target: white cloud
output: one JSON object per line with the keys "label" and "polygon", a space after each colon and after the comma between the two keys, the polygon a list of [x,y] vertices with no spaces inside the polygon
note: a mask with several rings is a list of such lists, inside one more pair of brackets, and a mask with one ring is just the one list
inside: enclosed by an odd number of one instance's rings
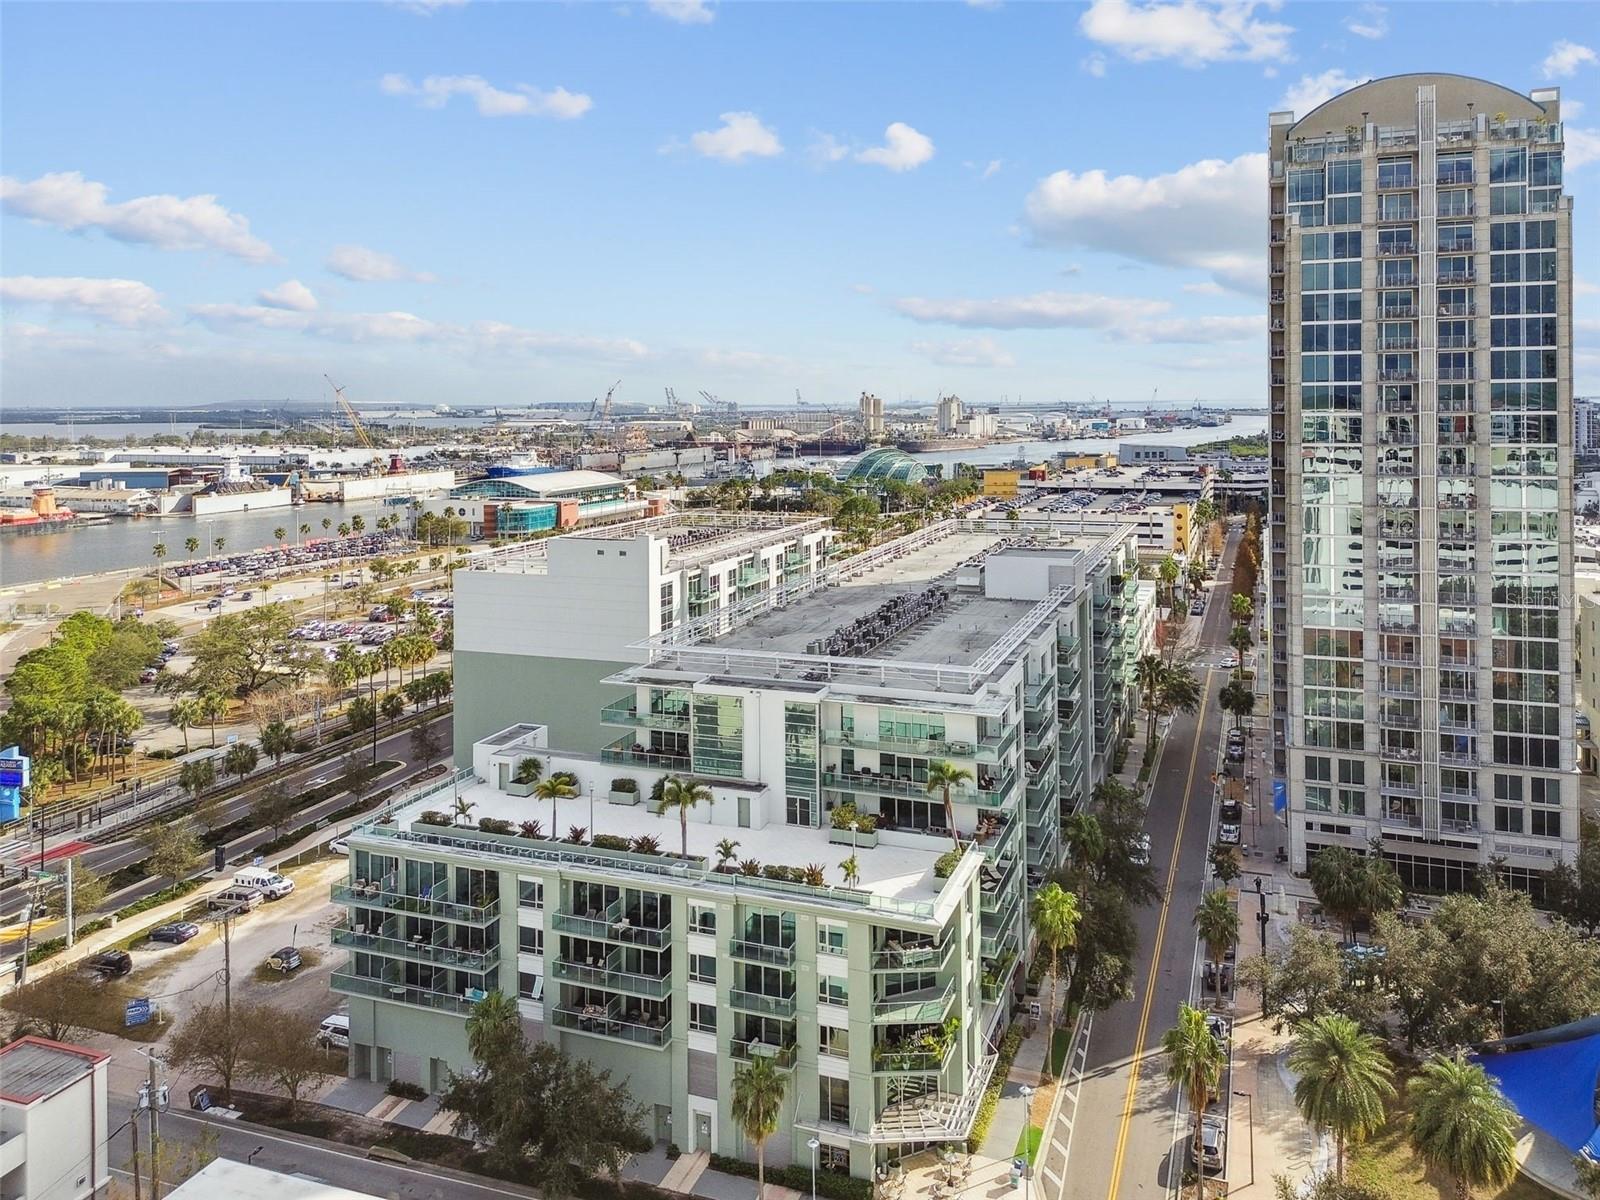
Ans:
{"label": "white cloud", "polygon": [[986,180],[992,177],[1002,169],[1003,164],[1003,160],[998,159],[994,159],[989,161],[983,169],[980,175],[981,179]]}
{"label": "white cloud", "polygon": [[1587,295],[1600,294],[1600,284],[1596,283],[1575,275],[1573,279],[1573,293],[1579,295]]}
{"label": "white cloud", "polygon": [[1595,65],[1600,59],[1592,48],[1562,38],[1554,43],[1550,52],[1542,62],[1541,67],[1545,76],[1549,78],[1570,76],[1576,73],[1580,66]]}
{"label": "white cloud", "polygon": [[346,279],[357,282],[376,282],[399,281],[426,283],[436,282],[436,277],[432,273],[413,271],[391,255],[355,244],[343,244],[333,248],[324,264],[328,270]]}
{"label": "white cloud", "polygon": [[909,171],[930,160],[935,154],[934,144],[930,138],[903,122],[893,122],[885,129],[885,145],[865,149],[855,154],[855,160],[862,163],[880,165],[897,172]]}
{"label": "white cloud", "polygon": [[270,245],[251,234],[248,219],[221,206],[214,195],[197,195],[185,198],[167,194],[151,195],[116,203],[109,202],[107,185],[87,180],[79,171],[49,173],[28,182],[0,175],[0,203],[10,213],[73,232],[97,229],[116,240],[172,250],[214,250],[251,262],[268,262],[275,257]]}
{"label": "white cloud", "polygon": [[1204,160],[1160,176],[1109,176],[1103,171],[1059,171],[1042,180],[1028,196],[1025,205],[1026,224],[1039,244],[1104,251],[1149,264],[1205,271],[1228,288],[1256,294],[1266,283],[1262,232],[1267,218],[1266,154],[1252,153],[1230,160]]}
{"label": "white cloud", "polygon": [[783,147],[776,132],[762,123],[755,113],[747,112],[728,112],[719,115],[723,125],[716,130],[695,132],[690,139],[690,145],[699,155],[730,162],[738,162],[748,157],[773,157],[783,153]]}
{"label": "white cloud", "polygon": [[1135,61],[1173,59],[1195,68],[1217,61],[1278,59],[1289,56],[1290,25],[1255,19],[1255,9],[1277,7],[1252,0],[1095,0],[1079,20],[1080,31],[1092,41],[1108,47]]}
{"label": "white cloud", "polygon": [[1130,322],[1160,315],[1169,308],[1165,302],[1073,292],[1041,292],[1030,295],[988,300],[960,299],[945,300],[911,297],[896,300],[893,307],[901,314],[919,322],[953,325],[973,329],[1041,329],[1064,328],[1103,329],[1120,322]]}
{"label": "white cloud", "polygon": [[865,283],[854,283],[850,285],[853,292],[860,295],[869,295],[874,294],[875,290],[873,285]]}
{"label": "white cloud", "polygon": [[319,306],[315,296],[308,287],[299,281],[291,279],[275,288],[265,289],[258,293],[258,303],[268,307],[303,312],[313,311]]}
{"label": "white cloud", "polygon": [[148,326],[166,321],[168,314],[160,303],[159,294],[144,283],[128,279],[105,278],[15,276],[0,279],[0,301],[9,306],[46,306],[60,315],[84,316],[94,320],[126,327]]}
{"label": "white cloud", "polygon": [[1085,57],[1080,63],[1080,68],[1092,77],[1099,78],[1105,77],[1107,69],[1107,60],[1103,54],[1096,52]]}
{"label": "white cloud", "polygon": [[1565,146],[1564,163],[1567,170],[1576,170],[1600,160],[1600,130],[1578,128],[1570,126],[1565,126],[1563,132]]}
{"label": "white cloud", "polygon": [[1584,102],[1575,98],[1570,98],[1563,96],[1561,100],[1561,117],[1564,122],[1580,118],[1585,108]]}
{"label": "white cloud", "polygon": [[715,13],[704,0],[649,0],[650,11],[671,21],[682,24],[710,24],[714,19]]}
{"label": "white cloud", "polygon": [[633,339],[564,334],[523,328],[494,320],[462,324],[438,322],[403,311],[364,313],[339,313],[323,311],[293,311],[261,305],[209,304],[190,307],[191,318],[214,331],[225,333],[262,331],[303,335],[339,343],[393,345],[427,345],[469,354],[516,353],[613,361],[637,360],[649,354],[646,345]]}
{"label": "white cloud", "polygon": [[1131,343],[1215,343],[1258,337],[1263,331],[1262,315],[1215,315],[1188,317],[1170,315],[1171,306],[1167,301],[1076,292],[1045,292],[987,300],[961,299],[940,300],[912,297],[894,301],[894,308],[903,315],[923,323],[944,324],[971,329],[1079,329],[1100,331],[1108,340]]}
{"label": "white cloud", "polygon": [[1016,366],[1015,357],[987,336],[946,342],[918,341],[910,343],[912,351],[939,365],[957,367],[1008,368]]}
{"label": "white cloud", "polygon": [[1182,290],[1187,293],[1203,295],[1220,295],[1226,290],[1213,281],[1197,282],[1182,284]]}
{"label": "white cloud", "polygon": [[765,374],[792,373],[797,369],[797,363],[785,356],[745,350],[727,350],[711,348],[702,350],[696,356],[700,365],[714,369]]}
{"label": "white cloud", "polygon": [[1337,95],[1370,80],[1370,75],[1351,75],[1338,68],[1331,68],[1317,75],[1304,75],[1295,83],[1288,87],[1276,106],[1276,110],[1291,111],[1302,117],[1318,106]]}
{"label": "white cloud", "polygon": [[1383,39],[1389,31],[1387,7],[1376,3],[1368,3],[1360,6],[1358,12],[1346,18],[1344,25],[1349,32],[1360,37],[1373,40]]}
{"label": "white cloud", "polygon": [[448,76],[427,76],[418,85],[402,74],[391,73],[383,76],[379,84],[381,90],[388,95],[414,97],[423,108],[443,108],[454,95],[465,95],[474,100],[478,114],[485,117],[547,116],[559,119],[576,119],[592,108],[592,99],[586,94],[571,92],[560,86],[548,91],[526,84],[517,83],[511,91],[496,88],[478,75]]}
{"label": "white cloud", "polygon": [[841,161],[850,155],[850,148],[831,134],[815,131],[807,148],[807,156],[817,165],[825,165]]}

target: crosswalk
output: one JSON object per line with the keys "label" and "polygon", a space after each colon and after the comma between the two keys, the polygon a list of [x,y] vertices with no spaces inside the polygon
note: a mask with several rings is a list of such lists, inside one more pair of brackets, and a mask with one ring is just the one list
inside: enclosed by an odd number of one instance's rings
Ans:
{"label": "crosswalk", "polygon": [[1064,1195],[1075,1126],[1077,1122],[1094,1016],[1090,1012],[1078,1025],[1073,1043],[1062,1065],[1062,1075],[1050,1116],[1046,1123],[1045,1141],[1038,1159],[1038,1174],[1042,1182],[1037,1194],[1050,1200],[1057,1200]]}

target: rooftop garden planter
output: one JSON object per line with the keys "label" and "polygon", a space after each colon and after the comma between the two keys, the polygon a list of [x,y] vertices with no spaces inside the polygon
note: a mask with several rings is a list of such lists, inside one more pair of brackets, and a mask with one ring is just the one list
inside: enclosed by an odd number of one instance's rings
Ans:
{"label": "rooftop garden planter", "polygon": [[618,778],[612,780],[608,798],[611,804],[631,806],[639,804],[639,792],[637,780],[630,778]]}

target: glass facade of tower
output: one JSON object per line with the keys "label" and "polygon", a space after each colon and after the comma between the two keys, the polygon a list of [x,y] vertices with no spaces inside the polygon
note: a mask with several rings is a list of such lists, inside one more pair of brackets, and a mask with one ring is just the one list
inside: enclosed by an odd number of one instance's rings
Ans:
{"label": "glass facade of tower", "polygon": [[1270,331],[1271,497],[1269,518],[1274,769],[1287,783],[1292,856],[1297,868],[1327,845],[1364,849],[1375,838],[1414,888],[1456,888],[1492,859],[1513,882],[1538,888],[1538,875],[1576,848],[1572,699],[1571,547],[1570,203],[1562,192],[1562,134],[1557,91],[1522,97],[1493,84],[1456,76],[1418,75],[1376,81],[1335,98],[1301,121],[1282,113],[1271,118]]}

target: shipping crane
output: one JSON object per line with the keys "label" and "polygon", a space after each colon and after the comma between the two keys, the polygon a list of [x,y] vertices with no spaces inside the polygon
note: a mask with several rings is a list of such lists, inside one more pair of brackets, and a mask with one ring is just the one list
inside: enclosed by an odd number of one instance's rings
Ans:
{"label": "shipping crane", "polygon": [[346,388],[334,383],[325,372],[324,377],[334,392],[336,404],[348,422],[362,448],[374,453],[374,461],[379,462],[375,447],[360,421],[354,408],[345,396]]}

